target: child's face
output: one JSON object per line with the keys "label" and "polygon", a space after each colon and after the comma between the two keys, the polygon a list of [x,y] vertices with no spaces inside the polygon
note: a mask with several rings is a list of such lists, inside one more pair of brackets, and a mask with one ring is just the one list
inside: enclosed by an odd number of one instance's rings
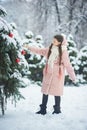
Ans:
{"label": "child's face", "polygon": [[52,44],[53,42],[53,45],[57,46],[61,44],[61,42],[58,42],[56,38],[54,38]]}

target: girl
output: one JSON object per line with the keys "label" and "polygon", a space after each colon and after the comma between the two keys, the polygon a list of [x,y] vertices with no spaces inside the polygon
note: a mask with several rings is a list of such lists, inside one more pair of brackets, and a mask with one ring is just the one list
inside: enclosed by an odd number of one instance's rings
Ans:
{"label": "girl", "polygon": [[40,48],[34,47],[30,47],[30,46],[26,44],[23,46],[27,48],[34,53],[39,54],[46,57],[47,61],[45,66],[43,70],[43,79],[41,92],[43,93],[42,100],[42,104],[40,106],[40,111],[39,111],[35,113],[44,115],[48,112],[46,111],[48,99],[48,95],[53,95],[55,100],[55,105],[53,106],[54,110],[52,114],[57,114],[61,113],[60,106],[61,97],[63,94],[63,90],[65,74],[65,69],[66,69],[72,81],[75,81],[75,75],[74,70],[70,62],[67,49],[67,42],[64,36],[60,35],[55,35],[53,39],[53,41],[51,45],[47,48],[42,49]]}

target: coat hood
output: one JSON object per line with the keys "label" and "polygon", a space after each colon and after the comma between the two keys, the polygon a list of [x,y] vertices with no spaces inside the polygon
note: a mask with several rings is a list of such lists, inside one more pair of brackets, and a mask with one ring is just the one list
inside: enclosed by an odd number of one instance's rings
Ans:
{"label": "coat hood", "polygon": [[66,45],[68,44],[67,41],[66,36],[64,34],[60,34],[63,36],[63,40],[62,45],[68,46]]}

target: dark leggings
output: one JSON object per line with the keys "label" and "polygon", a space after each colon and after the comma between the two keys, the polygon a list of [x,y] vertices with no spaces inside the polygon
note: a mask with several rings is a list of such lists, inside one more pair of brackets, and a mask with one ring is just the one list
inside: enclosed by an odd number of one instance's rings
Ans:
{"label": "dark leggings", "polygon": [[42,99],[42,104],[46,106],[48,101],[48,95],[43,94]]}
{"label": "dark leggings", "polygon": [[55,104],[56,106],[60,106],[61,97],[59,96],[54,96],[55,100]]}
{"label": "dark leggings", "polygon": [[[48,95],[43,94],[42,99],[42,104],[46,106],[48,101]],[[61,97],[59,96],[54,96],[55,101],[55,105],[58,106],[60,106]]]}

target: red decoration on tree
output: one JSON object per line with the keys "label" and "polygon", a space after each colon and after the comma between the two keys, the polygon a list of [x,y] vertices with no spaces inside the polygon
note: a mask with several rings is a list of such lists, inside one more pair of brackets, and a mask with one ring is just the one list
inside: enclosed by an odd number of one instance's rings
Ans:
{"label": "red decoration on tree", "polygon": [[18,57],[16,60],[16,63],[19,63],[20,61],[20,59]]}
{"label": "red decoration on tree", "polygon": [[26,51],[22,50],[21,53],[23,55],[27,54],[26,53]]}
{"label": "red decoration on tree", "polygon": [[12,33],[11,33],[9,33],[9,37],[11,37],[12,39],[13,35]]}

